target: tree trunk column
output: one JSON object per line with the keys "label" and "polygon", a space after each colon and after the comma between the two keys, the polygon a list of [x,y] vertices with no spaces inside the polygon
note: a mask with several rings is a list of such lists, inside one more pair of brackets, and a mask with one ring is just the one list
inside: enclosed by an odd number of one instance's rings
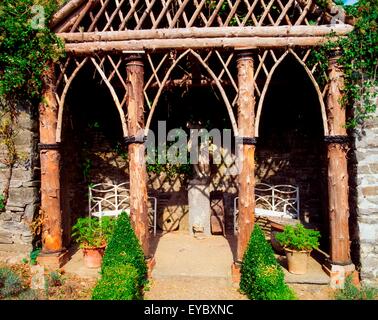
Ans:
{"label": "tree trunk column", "polygon": [[244,52],[239,54],[237,59],[238,81],[239,92],[238,101],[238,123],[239,135],[242,141],[241,150],[242,161],[241,163],[242,167],[239,176],[239,206],[238,229],[237,254],[237,262],[241,262],[249,241],[254,225],[255,195],[254,188],[255,184],[254,167],[255,143],[256,141],[254,131],[255,114],[254,79],[254,64],[251,52]]}
{"label": "tree trunk column", "polygon": [[327,115],[330,135],[326,137],[328,162],[328,185],[329,207],[330,231],[330,249],[331,263],[337,265],[351,265],[350,253],[349,232],[349,227],[348,218],[349,220],[348,185],[348,173],[347,164],[348,138],[345,126],[346,122],[346,115],[345,108],[341,105],[342,91],[344,84],[342,69],[337,61],[339,57],[339,52],[335,51],[329,59],[329,89],[327,97]]}
{"label": "tree trunk column", "polygon": [[39,145],[41,170],[41,204],[42,226],[42,250],[41,254],[38,258],[38,262],[43,265],[54,268],[60,267],[65,261],[66,251],[63,245],[63,235],[62,216],[60,196],[60,155],[59,146],[56,142],[56,131],[58,115],[58,107],[55,95],[55,76],[54,67],[52,64],[49,69],[44,73],[43,96],[42,101],[39,106],[39,121],[40,141]]}
{"label": "tree trunk column", "polygon": [[137,237],[144,251],[145,256],[149,257],[149,242],[147,194],[147,177],[145,159],[144,132],[144,96],[143,92],[144,84],[144,65],[142,55],[136,54],[131,54],[126,59],[128,94],[127,110],[128,136],[124,139],[128,145],[130,181],[130,214],[131,222]]}

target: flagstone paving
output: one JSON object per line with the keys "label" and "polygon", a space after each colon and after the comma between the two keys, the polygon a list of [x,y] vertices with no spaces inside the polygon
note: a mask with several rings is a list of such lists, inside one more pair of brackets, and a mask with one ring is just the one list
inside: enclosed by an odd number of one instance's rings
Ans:
{"label": "flagstone paving", "polygon": [[[151,250],[155,252],[156,265],[153,271],[149,290],[145,295],[145,299],[152,300],[244,300],[248,299],[238,291],[238,284],[231,282],[231,266],[236,243],[233,237],[214,236],[197,239],[185,233],[179,232],[165,234],[154,239]],[[320,264],[311,257],[308,273],[300,276],[291,274],[284,268],[286,282],[295,290],[299,300],[333,299],[333,291],[328,287],[329,279],[322,270]],[[281,262],[284,267],[285,263]]]}
{"label": "flagstone paving", "polygon": [[214,236],[198,239],[183,233],[169,233],[155,240],[156,253],[155,253],[156,265],[152,273],[152,278],[150,290],[145,295],[145,299],[154,300],[215,300],[219,299],[226,300],[237,300],[246,299],[246,297],[238,292],[238,287],[234,285],[231,280],[231,265],[233,261],[233,256],[231,248],[234,244],[232,238],[226,238],[222,236]]}
{"label": "flagstone paving", "polygon": [[[214,236],[197,239],[183,232],[173,232],[154,238],[151,244],[151,249],[155,256],[156,264],[153,270],[148,290],[145,294],[145,300],[245,300],[248,298],[238,291],[238,284],[231,282],[231,266],[236,243],[233,237]],[[334,299],[334,292],[328,285],[329,279],[323,272],[319,263],[315,259],[310,260],[308,274],[299,276],[291,274],[285,269],[286,265],[284,258],[277,255],[278,259],[284,267],[285,279],[289,286],[293,288],[300,300]],[[79,249],[62,269],[68,274],[73,274],[82,278],[99,279],[99,269],[89,269],[85,267],[82,258],[82,253]]]}

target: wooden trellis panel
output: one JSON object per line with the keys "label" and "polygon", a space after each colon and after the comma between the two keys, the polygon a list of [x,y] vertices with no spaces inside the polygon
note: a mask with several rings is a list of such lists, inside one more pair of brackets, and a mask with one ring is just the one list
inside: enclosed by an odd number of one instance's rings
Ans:
{"label": "wooden trellis panel", "polygon": [[267,92],[272,78],[277,68],[284,60],[289,55],[293,56],[298,63],[303,67],[312,83],[317,94],[323,120],[324,134],[328,136],[328,128],[325,103],[324,100],[327,88],[325,84],[319,84],[316,80],[316,76],[320,69],[318,64],[312,65],[308,60],[312,49],[288,49],[284,50],[263,50],[258,55],[258,61],[255,62],[255,95],[257,103],[255,131],[255,136],[259,136],[259,124],[265,98]]}
{"label": "wooden trellis panel", "polygon": [[[150,110],[150,114],[147,120],[146,133],[150,126],[153,114],[163,91],[170,87],[190,86],[195,85],[194,80],[192,77],[190,61],[188,59],[195,51],[189,49],[184,52],[171,51],[158,54],[147,54],[147,58],[149,66],[146,72],[147,76],[145,84],[144,93],[146,105]],[[291,55],[303,67],[312,83],[317,94],[322,115],[325,135],[328,135],[328,125],[326,120],[326,116],[324,100],[327,88],[325,84],[322,85],[317,83],[315,76],[320,69],[318,64],[312,65],[307,61],[312,49],[299,49],[295,50],[291,49],[282,50],[262,50],[255,55],[255,71],[254,76],[255,82],[254,86],[256,101],[256,128],[255,135],[258,136],[260,119],[265,97],[269,88],[270,83],[275,71],[287,56]],[[229,111],[231,122],[238,96],[238,86],[235,71],[235,51],[208,50],[206,51],[200,51],[196,54],[201,56],[203,62],[207,63],[207,68],[201,73],[200,85],[206,85],[216,87],[214,80],[209,74],[208,69],[212,71],[222,88],[219,90],[227,94],[225,101],[226,107],[228,103],[233,107]],[[237,132],[237,125],[234,123],[233,129]],[[172,72],[178,68],[181,72]]]}
{"label": "wooden trellis panel", "polygon": [[[239,133],[235,117],[236,112],[235,107],[238,96],[238,86],[236,77],[235,60],[236,52],[224,50],[202,50],[196,51],[189,49],[183,52],[178,52],[173,50],[156,53],[146,53],[146,63],[144,95],[146,109],[149,113],[146,122],[146,135],[150,127],[153,115],[163,92],[170,87],[210,86],[219,92],[228,111],[234,132]],[[59,65],[56,96],[59,107],[59,115],[57,133],[57,141],[60,141],[65,100],[69,89],[73,81],[85,64],[91,64],[95,75],[110,92],[121,119],[124,135],[127,136],[127,127],[124,120],[127,112],[126,102],[127,98],[126,71],[123,55],[104,55],[100,57],[88,57],[84,58],[70,57]],[[328,136],[328,127],[324,101],[327,90],[326,82],[322,84],[317,83],[315,77],[319,75],[320,68],[318,64],[311,65],[308,60],[312,49],[281,49],[279,50],[261,50],[256,53],[255,58],[254,86],[256,101],[256,118],[255,135],[258,136],[260,119],[266,94],[275,71],[288,55],[292,55],[304,69],[312,82],[317,93],[323,119],[324,134]],[[201,73],[194,78],[192,70],[195,64]]]}
{"label": "wooden trellis panel", "polygon": [[76,32],[109,31],[186,28],[229,27],[234,26],[241,27],[250,26],[313,25],[328,24],[332,18],[327,9],[321,9],[316,5],[314,0],[173,0],[72,0],[55,15],[52,21],[55,32]]}
{"label": "wooden trellis panel", "polygon": [[126,103],[127,96],[126,73],[126,67],[123,57],[115,55],[105,55],[101,57],[89,57],[83,58],[73,57],[69,57],[64,61],[57,65],[57,70],[56,97],[59,107],[57,131],[57,142],[61,141],[62,126],[63,120],[64,108],[67,95],[74,79],[86,64],[90,64],[94,70],[94,75],[99,81],[103,85],[108,89],[112,97],[114,103],[119,113],[124,136],[127,136],[126,114],[127,110]]}
{"label": "wooden trellis panel", "polygon": [[[153,115],[162,93],[170,86],[180,86],[205,85],[214,87],[220,94],[226,106],[234,132],[238,132],[237,125],[233,108],[236,103],[238,91],[237,82],[235,72],[231,67],[235,53],[231,51],[232,52],[213,50],[196,51],[189,49],[183,52],[172,51],[160,54],[147,54],[147,58],[149,65],[144,90],[145,101],[150,111],[146,124],[146,135],[150,126]],[[200,68],[200,74],[196,79],[193,75],[193,67]],[[232,90],[225,90],[226,85]]]}

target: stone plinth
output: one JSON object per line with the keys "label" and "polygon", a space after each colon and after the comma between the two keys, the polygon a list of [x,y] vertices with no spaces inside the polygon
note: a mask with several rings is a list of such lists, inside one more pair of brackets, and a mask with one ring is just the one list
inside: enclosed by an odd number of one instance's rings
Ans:
{"label": "stone plinth", "polygon": [[343,289],[344,287],[346,278],[351,275],[353,280],[353,283],[358,286],[359,280],[358,274],[355,268],[354,264],[351,264],[343,266],[339,265],[331,264],[329,265],[323,265],[323,268],[325,272],[329,275],[330,279],[330,287],[334,289]]}
{"label": "stone plinth", "polygon": [[42,266],[49,270],[56,270],[60,268],[67,263],[67,262],[70,258],[70,254],[66,249],[65,251],[57,253],[47,254],[41,253],[37,258],[37,263]]}
{"label": "stone plinth", "polygon": [[210,190],[208,181],[193,180],[189,182],[188,191],[189,213],[189,233],[194,236],[193,227],[199,230],[203,230],[203,234],[209,236],[211,235],[210,218],[211,214],[210,199]]}

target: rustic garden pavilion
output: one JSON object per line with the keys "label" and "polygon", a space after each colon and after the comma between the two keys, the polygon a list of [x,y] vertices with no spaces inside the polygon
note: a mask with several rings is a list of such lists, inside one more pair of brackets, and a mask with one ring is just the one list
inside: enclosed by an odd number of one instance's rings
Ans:
{"label": "rustic garden pavilion", "polygon": [[[74,79],[85,65],[92,65],[105,86],[109,89],[120,118],[125,142],[128,146],[130,173],[130,207],[133,226],[145,252],[145,256],[149,258],[149,237],[147,217],[147,190],[143,140],[138,135],[141,129],[148,131],[159,99],[168,82],[183,81],[175,78],[174,70],[181,60],[189,56],[195,61],[201,73],[191,72],[192,77],[184,79],[190,85],[197,81],[204,86],[211,83],[217,88],[227,110],[234,134],[242,139],[243,169],[239,176],[239,223],[236,266],[240,263],[247,245],[254,223],[254,157],[264,99],[275,70],[286,57],[292,57],[302,66],[316,90],[322,117],[325,141],[327,145],[330,248],[331,270],[337,272],[353,271],[353,267],[350,256],[348,190],[346,114],[339,101],[342,96],[343,77],[342,68],[337,62],[339,52],[335,51],[329,58],[328,73],[328,83],[317,83],[319,65],[310,61],[311,52],[331,36],[344,36],[354,28],[346,22],[342,10],[329,1],[326,8],[319,7],[314,0],[176,0],[71,0],[53,16],[51,27],[65,43],[66,58],[50,68],[44,80],[44,100],[40,107],[40,143],[42,210],[44,216],[41,263],[59,265],[64,263],[66,252],[63,241],[60,178],[60,144],[66,96]],[[236,70],[230,70],[232,62],[236,62]],[[225,90],[226,83],[232,90]]]}

